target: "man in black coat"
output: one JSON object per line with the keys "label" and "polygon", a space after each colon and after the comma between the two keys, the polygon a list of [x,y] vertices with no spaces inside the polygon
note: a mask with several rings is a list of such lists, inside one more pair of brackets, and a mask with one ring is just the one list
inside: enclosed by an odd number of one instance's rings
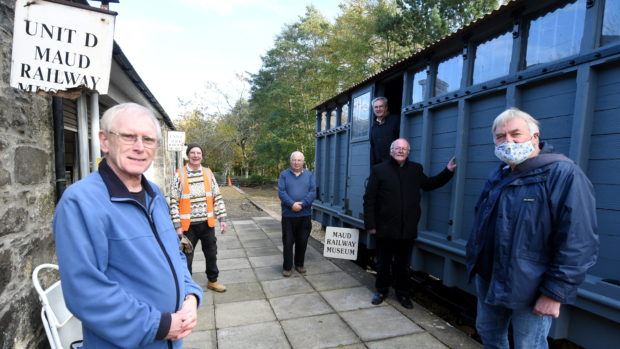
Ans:
{"label": "man in black coat", "polygon": [[388,107],[388,102],[387,98],[381,96],[373,99],[372,103],[373,111],[375,118],[372,123],[372,126],[370,132],[370,165],[371,167],[386,160],[390,159],[390,144],[399,137],[400,129],[400,117],[394,114],[390,114]]}
{"label": "man in black coat", "polygon": [[456,165],[454,157],[449,161],[445,169],[435,177],[427,177],[423,172],[422,164],[408,161],[410,147],[408,141],[402,138],[394,141],[390,147],[391,159],[374,166],[371,171],[364,198],[364,207],[365,227],[367,232],[375,237],[377,260],[377,275],[375,287],[377,291],[372,300],[372,304],[380,304],[387,297],[390,285],[394,287],[397,298],[403,307],[410,309],[414,306],[408,296],[409,290],[409,285],[408,269],[414,242],[417,236],[417,227],[421,214],[420,201],[421,197],[420,189],[427,191],[436,189],[446,184],[452,177]]}

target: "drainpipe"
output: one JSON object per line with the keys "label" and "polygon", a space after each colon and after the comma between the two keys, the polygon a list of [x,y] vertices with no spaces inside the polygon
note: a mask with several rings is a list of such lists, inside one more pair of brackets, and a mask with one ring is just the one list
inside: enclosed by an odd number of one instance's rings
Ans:
{"label": "drainpipe", "polygon": [[91,155],[90,159],[91,163],[91,171],[93,172],[98,170],[98,163],[101,157],[99,137],[99,118],[99,94],[94,90],[90,97],[90,114],[91,119],[90,123],[91,127],[91,147],[90,145]]}
{"label": "drainpipe", "polygon": [[77,111],[78,131],[77,136],[79,163],[79,179],[85,178],[90,173],[89,158],[88,125],[87,102],[87,98],[85,94],[82,94],[77,101]]}
{"label": "drainpipe", "polygon": [[56,203],[60,199],[66,187],[65,162],[65,148],[64,129],[63,106],[63,99],[59,97],[52,97],[52,109],[53,119],[55,164],[55,171]]}

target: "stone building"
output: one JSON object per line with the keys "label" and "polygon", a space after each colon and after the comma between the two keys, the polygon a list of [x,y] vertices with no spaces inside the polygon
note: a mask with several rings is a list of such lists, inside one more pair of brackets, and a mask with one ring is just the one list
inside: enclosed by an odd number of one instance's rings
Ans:
{"label": "stone building", "polygon": [[[55,205],[64,187],[84,177],[96,168],[100,154],[97,133],[99,128],[98,119],[109,107],[124,102],[135,102],[150,108],[161,122],[164,139],[167,130],[175,129],[173,123],[139,76],[118,45],[114,44],[109,92],[105,95],[99,95],[95,92],[83,90],[76,99],[71,99],[38,95],[10,87],[11,53],[15,0],[0,0],[0,224],[0,348],[47,348],[48,344],[40,316],[41,307],[31,280],[32,271],[38,264],[56,262],[54,241],[51,228]],[[173,173],[177,154],[166,152],[166,144],[162,144],[152,167],[146,175],[163,189],[167,188],[166,180]],[[49,281],[56,280],[57,275],[45,275]]]}

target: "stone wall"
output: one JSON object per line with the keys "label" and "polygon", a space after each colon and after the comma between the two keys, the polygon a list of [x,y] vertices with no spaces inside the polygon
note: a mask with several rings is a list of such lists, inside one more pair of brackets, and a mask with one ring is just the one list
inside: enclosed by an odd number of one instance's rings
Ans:
{"label": "stone wall", "polygon": [[[24,93],[9,86],[14,8],[14,0],[0,0],[0,207],[0,348],[49,348],[40,317],[41,306],[31,280],[32,271],[38,264],[56,262],[51,226],[55,204],[53,136],[51,110],[51,98]],[[56,275],[46,275],[47,281],[55,280]]]}

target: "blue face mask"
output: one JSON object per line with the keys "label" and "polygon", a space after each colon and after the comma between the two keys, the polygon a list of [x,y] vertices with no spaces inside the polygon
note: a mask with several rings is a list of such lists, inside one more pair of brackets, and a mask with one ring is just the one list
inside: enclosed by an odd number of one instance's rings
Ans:
{"label": "blue face mask", "polygon": [[499,145],[495,145],[495,155],[502,161],[503,161],[509,165],[515,166],[521,163],[526,160],[531,153],[535,150],[531,140],[523,143],[505,142]]}

